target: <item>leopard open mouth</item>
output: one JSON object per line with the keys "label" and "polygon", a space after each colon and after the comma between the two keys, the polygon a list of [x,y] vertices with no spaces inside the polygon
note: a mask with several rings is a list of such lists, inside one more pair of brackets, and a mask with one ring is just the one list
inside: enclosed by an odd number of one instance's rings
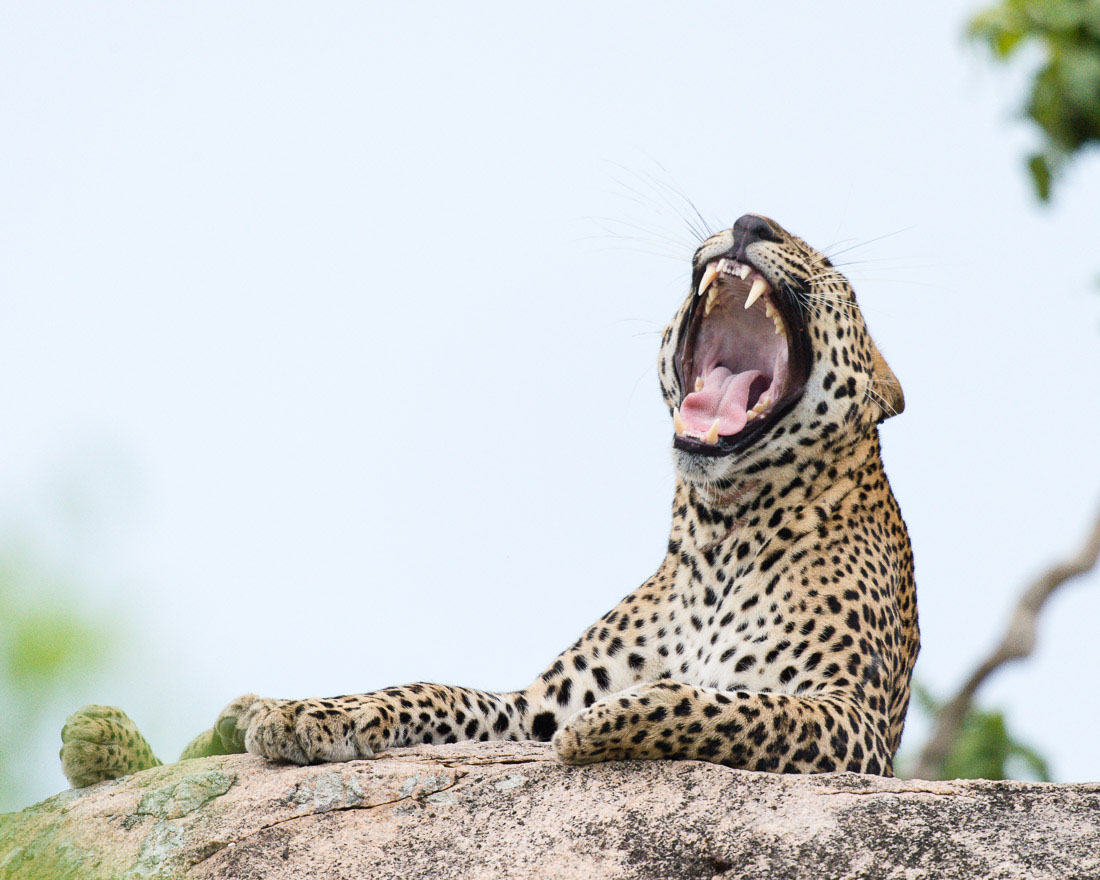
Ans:
{"label": "leopard open mouth", "polygon": [[802,395],[810,365],[808,335],[797,303],[788,295],[776,292],[762,273],[749,264],[725,257],[708,262],[701,274],[692,303],[687,312],[676,362],[682,389],[687,392],[673,414],[676,435],[674,446],[680,450],[720,457],[745,450],[769,426],[782,417]]}

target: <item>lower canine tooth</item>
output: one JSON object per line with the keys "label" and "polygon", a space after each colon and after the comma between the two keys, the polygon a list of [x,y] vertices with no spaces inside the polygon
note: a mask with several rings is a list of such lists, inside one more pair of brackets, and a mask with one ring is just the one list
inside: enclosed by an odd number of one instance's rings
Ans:
{"label": "lower canine tooth", "polygon": [[717,418],[703,438],[704,441],[709,444],[713,444],[717,443],[719,435],[718,431],[719,425],[719,421]]}
{"label": "lower canine tooth", "polygon": [[709,314],[717,300],[717,289],[712,289],[708,294],[704,311],[705,316]]}
{"label": "lower canine tooth", "polygon": [[704,385],[703,379],[700,377],[696,377],[694,389],[696,393],[703,389]]}
{"label": "lower canine tooth", "polygon": [[686,425],[681,416],[678,407],[673,410],[674,431],[678,435],[682,435],[686,429]]}

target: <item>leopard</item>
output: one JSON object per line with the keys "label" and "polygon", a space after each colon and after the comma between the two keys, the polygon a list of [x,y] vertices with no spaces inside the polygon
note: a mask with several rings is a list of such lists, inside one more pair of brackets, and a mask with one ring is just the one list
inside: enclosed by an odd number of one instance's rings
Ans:
{"label": "leopard", "polygon": [[[564,765],[655,759],[699,760],[745,770],[788,773],[853,772],[891,777],[909,703],[911,676],[920,644],[912,548],[881,459],[880,425],[904,409],[902,387],[868,332],[851,283],[831,259],[765,216],[750,213],[700,243],[692,258],[688,293],[661,337],[657,376],[671,423],[675,481],[668,546],[656,573],[591,626],[524,689],[506,692],[422,682],[355,695],[307,699],[237,698],[185,750],[180,760],[247,752],[271,762],[299,765],[370,758],[398,747],[466,741],[543,741]],[[62,732],[61,763],[71,784],[78,788],[161,764],[131,719],[114,706],[88,706],[69,717]]]}

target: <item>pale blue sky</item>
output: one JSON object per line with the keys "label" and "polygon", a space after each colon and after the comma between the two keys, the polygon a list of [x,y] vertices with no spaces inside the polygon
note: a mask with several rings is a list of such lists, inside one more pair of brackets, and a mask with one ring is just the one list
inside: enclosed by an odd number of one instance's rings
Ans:
{"label": "pale blue sky", "polygon": [[[971,4],[554,4],[68,4],[6,4],[0,14],[0,412],[0,496],[3,513],[57,536],[54,486],[77,479],[98,505],[81,543],[54,550],[91,577],[86,606],[120,612],[140,635],[107,682],[74,684],[73,702],[122,703],[169,758],[239,692],[300,696],[359,691],[423,678],[500,689],[525,685],[586,626],[652,573],[665,548],[672,481],[669,420],[659,401],[654,365],[658,335],[686,288],[692,243],[669,186],[689,195],[716,225],[762,211],[822,248],[869,242],[845,254],[871,329],[905,387],[908,411],[883,429],[887,466],[914,538],[924,643],[917,678],[943,692],[992,643],[1024,578],[1074,547],[1100,497],[1100,299],[1092,286],[1100,268],[1100,162],[1086,158],[1070,172],[1052,210],[1037,209],[1020,165],[1033,135],[1013,118],[1021,75],[995,69],[959,36]],[[1087,684],[1099,665],[1100,578],[1063,593],[1044,616],[1037,658],[997,679],[983,698],[1007,709],[1018,732],[1050,756],[1059,779],[1100,779],[1098,699]],[[42,746],[42,795],[62,787],[54,740]]]}

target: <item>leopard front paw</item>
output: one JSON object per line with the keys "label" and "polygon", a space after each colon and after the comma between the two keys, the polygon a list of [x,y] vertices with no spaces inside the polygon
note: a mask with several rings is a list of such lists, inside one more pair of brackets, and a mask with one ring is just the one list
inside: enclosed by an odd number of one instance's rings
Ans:
{"label": "leopard front paw", "polygon": [[74,788],[82,788],[107,779],[113,779],[160,765],[151,748],[134,723],[121,709],[89,704],[68,717],[61,733],[63,744],[60,755],[64,775]]}
{"label": "leopard front paw", "polygon": [[248,752],[271,760],[300,764],[348,761],[373,755],[382,742],[376,738],[379,732],[378,712],[373,706],[359,704],[341,705],[335,700],[282,701],[258,700],[250,704],[244,716],[245,727],[244,744]]}
{"label": "leopard front paw", "polygon": [[618,742],[609,710],[598,703],[573,715],[553,735],[551,745],[559,761],[566,764],[581,765],[616,759]]}
{"label": "leopard front paw", "polygon": [[638,685],[601,700],[573,715],[554,735],[552,743],[557,758],[564,763],[578,765],[605,761],[678,757],[683,756],[683,737],[696,735],[702,727],[684,716],[684,687],[678,683],[658,682]]}

